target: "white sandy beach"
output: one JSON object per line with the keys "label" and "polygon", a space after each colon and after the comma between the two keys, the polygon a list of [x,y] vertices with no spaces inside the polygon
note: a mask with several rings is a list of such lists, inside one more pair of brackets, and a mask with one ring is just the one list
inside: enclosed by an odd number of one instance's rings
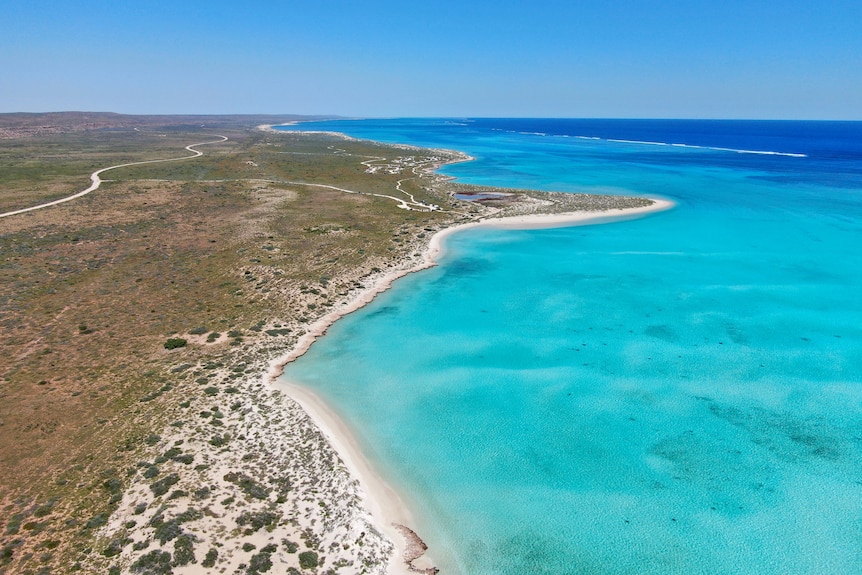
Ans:
{"label": "white sandy beach", "polygon": [[576,212],[544,215],[538,214],[485,219],[454,226],[439,231],[431,238],[420,262],[412,266],[382,274],[375,279],[372,286],[341,308],[330,313],[315,322],[287,355],[271,363],[267,377],[268,382],[276,388],[282,390],[303,408],[328,439],[345,464],[359,481],[365,497],[365,506],[371,513],[379,528],[396,546],[398,558],[391,562],[388,572],[393,575],[400,575],[411,572],[433,572],[433,550],[410,564],[410,559],[417,556],[416,545],[423,545],[419,539],[408,541],[399,525],[414,530],[409,510],[396,490],[381,477],[365,457],[347,425],[312,391],[298,384],[278,379],[286,365],[306,353],[312,344],[338,319],[363,307],[372,301],[376,295],[390,288],[395,280],[410,273],[434,266],[444,251],[446,238],[457,232],[473,228],[520,229],[541,229],[607,223],[642,217],[652,213],[671,209],[675,203],[662,199],[653,199],[653,205],[636,208],[607,210],[599,212]]}
{"label": "white sandy beach", "polygon": [[594,211],[572,212],[556,214],[534,214],[484,219],[447,228],[436,233],[430,240],[426,257],[433,265],[443,252],[445,238],[457,232],[467,229],[485,227],[489,228],[518,230],[531,229],[545,229],[616,222],[638,218],[653,213],[667,210],[673,208],[675,204],[667,199],[651,199],[655,203],[644,207],[621,209],[614,209],[598,212]]}
{"label": "white sandy beach", "polygon": [[[364,503],[381,532],[393,542],[397,551],[397,560],[391,562],[387,572],[391,575],[406,575],[410,573],[434,572],[433,564],[428,557],[422,556],[415,548],[421,542],[411,527],[414,523],[408,507],[397,492],[382,478],[365,457],[352,432],[345,423],[328,405],[309,389],[297,384],[277,380],[274,385],[299,404],[327,438],[353,476],[358,479],[365,495]],[[402,528],[409,529],[414,536],[409,539]]]}

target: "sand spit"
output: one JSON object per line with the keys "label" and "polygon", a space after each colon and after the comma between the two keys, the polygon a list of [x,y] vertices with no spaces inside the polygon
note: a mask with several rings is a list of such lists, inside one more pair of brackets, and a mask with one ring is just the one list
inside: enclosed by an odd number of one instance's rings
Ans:
{"label": "sand spit", "polygon": [[457,232],[472,228],[485,227],[489,228],[519,230],[530,229],[543,229],[607,223],[638,218],[653,213],[671,209],[675,204],[669,200],[661,199],[652,199],[652,204],[643,207],[625,208],[613,208],[602,211],[584,211],[553,214],[533,214],[483,219],[447,228],[438,232],[431,238],[426,255],[426,260],[433,265],[443,252],[445,238]]}

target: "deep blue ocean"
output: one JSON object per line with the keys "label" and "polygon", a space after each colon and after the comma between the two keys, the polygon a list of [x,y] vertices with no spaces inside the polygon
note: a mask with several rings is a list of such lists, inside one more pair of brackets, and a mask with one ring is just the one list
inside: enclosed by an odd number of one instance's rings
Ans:
{"label": "deep blue ocean", "polygon": [[440,266],[406,277],[364,309],[337,322],[307,354],[286,369],[285,377],[310,387],[347,422],[370,459],[413,509],[418,531],[445,575],[552,574],[862,574],[862,123],[797,122],[491,119],[325,121],[293,128],[340,131],[356,137],[465,151],[477,159],[443,169],[466,183],[576,192],[613,193],[670,198],[675,209],[626,222],[545,230],[469,230],[450,237]]}

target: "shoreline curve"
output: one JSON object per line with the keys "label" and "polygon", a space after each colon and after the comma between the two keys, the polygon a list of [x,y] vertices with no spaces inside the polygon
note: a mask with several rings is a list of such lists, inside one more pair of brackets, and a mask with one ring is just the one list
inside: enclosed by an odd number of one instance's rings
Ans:
{"label": "shoreline curve", "polygon": [[[315,321],[287,354],[271,361],[263,382],[281,391],[300,405],[327,438],[336,452],[359,483],[366,495],[364,502],[376,524],[396,547],[395,559],[387,566],[388,575],[436,574],[438,570],[426,552],[427,546],[412,528],[413,522],[410,510],[396,490],[383,478],[366,458],[354,434],[343,419],[324,401],[310,389],[297,383],[281,379],[285,366],[305,354],[317,339],[323,336],[337,320],[368,305],[377,295],[390,289],[395,281],[409,274],[436,266],[445,252],[445,239],[456,233],[474,228],[508,229],[513,230],[546,229],[610,223],[635,219],[655,213],[672,209],[676,204],[668,199],[646,198],[652,202],[648,206],[598,211],[581,211],[553,214],[536,214],[502,217],[492,217],[450,226],[435,233],[428,242],[419,263],[382,274],[373,280],[372,285],[342,306]],[[257,128],[266,131],[279,132],[272,126],[264,125]],[[350,139],[354,138],[337,132],[325,132]],[[414,146],[395,146],[408,148]]]}
{"label": "shoreline curve", "polygon": [[440,257],[445,253],[445,239],[456,233],[473,228],[507,229],[518,230],[556,228],[609,223],[634,219],[673,208],[675,204],[671,201],[650,198],[654,203],[645,207],[609,210],[601,212],[573,212],[562,214],[519,216],[489,219],[452,226],[439,231],[431,238],[423,255],[423,261],[407,269],[397,270],[380,276],[373,285],[342,308],[331,312],[314,323],[288,354],[271,362],[265,378],[266,383],[282,391],[301,406],[324,434],[366,493],[365,504],[375,522],[397,549],[396,559],[387,567],[390,575],[404,575],[419,573],[431,575],[438,572],[431,557],[425,553],[425,544],[412,528],[414,524],[410,510],[396,490],[382,477],[364,455],[354,433],[329,405],[311,390],[295,382],[280,379],[285,366],[305,354],[316,340],[324,335],[336,321],[372,302],[377,295],[389,289],[395,281],[409,274],[436,266]]}
{"label": "shoreline curve", "polygon": [[409,274],[436,266],[444,251],[444,240],[452,234],[472,228],[486,228],[519,230],[536,229],[546,229],[610,223],[635,219],[654,213],[669,210],[676,205],[670,200],[649,198],[653,203],[648,206],[600,211],[585,211],[554,214],[536,214],[483,219],[447,227],[435,233],[429,241],[423,254],[421,262],[409,268],[391,271],[378,277],[370,288],[359,294],[344,306],[323,316],[312,324],[304,335],[300,337],[293,349],[285,355],[271,362],[267,375],[267,381],[271,383],[282,374],[284,366],[304,355],[315,341],[326,333],[329,327],[339,319],[369,304],[379,294],[389,289],[395,281]]}

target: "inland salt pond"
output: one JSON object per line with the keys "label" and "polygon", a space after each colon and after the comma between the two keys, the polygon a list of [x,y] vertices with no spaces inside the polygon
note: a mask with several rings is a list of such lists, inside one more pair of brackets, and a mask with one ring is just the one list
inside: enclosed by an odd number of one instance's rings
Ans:
{"label": "inland salt pond", "polygon": [[631,221],[545,230],[468,230],[449,237],[439,266],[408,276],[363,309],[337,322],[283,377],[311,389],[346,422],[369,461],[402,496],[441,573],[464,575],[543,573],[671,574],[714,573],[862,573],[862,209],[862,123],[545,120],[339,120],[292,128],[340,131],[361,138],[465,151],[477,160],[445,167],[444,172],[466,183],[575,192],[614,193],[671,198],[677,208]]}

